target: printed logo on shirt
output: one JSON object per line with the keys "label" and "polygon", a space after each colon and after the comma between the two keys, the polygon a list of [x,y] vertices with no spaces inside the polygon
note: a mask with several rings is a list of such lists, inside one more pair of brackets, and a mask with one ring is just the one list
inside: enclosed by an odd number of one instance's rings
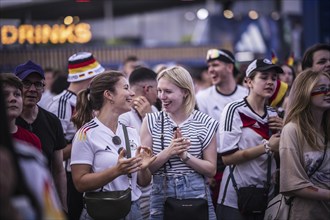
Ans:
{"label": "printed logo on shirt", "polygon": [[98,127],[98,126],[95,121],[90,121],[81,128],[78,130],[77,135],[77,140],[82,141],[86,140],[87,135],[87,131],[96,127]]}
{"label": "printed logo on shirt", "polygon": [[105,151],[112,151],[110,147],[108,146],[106,146]]}
{"label": "printed logo on shirt", "polygon": [[255,122],[252,126],[252,127],[259,128],[261,127],[259,125],[258,122]]}
{"label": "printed logo on shirt", "polygon": [[135,140],[131,140],[129,141],[130,143],[130,147],[132,150],[136,150],[137,148],[137,144],[133,141]]}

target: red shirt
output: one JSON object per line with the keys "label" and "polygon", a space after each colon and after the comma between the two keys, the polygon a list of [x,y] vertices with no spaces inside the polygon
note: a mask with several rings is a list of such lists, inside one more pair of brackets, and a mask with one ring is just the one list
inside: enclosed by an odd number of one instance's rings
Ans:
{"label": "red shirt", "polygon": [[41,142],[39,138],[33,133],[19,126],[17,126],[18,128],[16,132],[17,133],[12,133],[12,138],[18,139],[28,143],[35,147],[40,151],[42,151]]}

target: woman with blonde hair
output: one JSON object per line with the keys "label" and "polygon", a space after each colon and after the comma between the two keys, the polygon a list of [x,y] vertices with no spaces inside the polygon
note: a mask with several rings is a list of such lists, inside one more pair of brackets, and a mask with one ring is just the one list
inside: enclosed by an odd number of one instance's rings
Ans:
{"label": "woman with blonde hair", "polygon": [[207,219],[216,219],[214,209],[211,200],[209,188],[205,182],[205,177],[213,177],[216,171],[216,146],[215,133],[218,127],[218,122],[202,112],[195,110],[195,96],[193,81],[189,72],[182,67],[176,66],[165,69],[157,75],[158,87],[158,97],[161,101],[163,111],[148,114],[144,119],[141,130],[141,141],[143,145],[151,148],[157,157],[155,161],[150,165],[150,170],[153,175],[153,184],[150,203],[150,219],[163,219],[164,213],[164,201],[169,197],[181,199],[196,198],[203,198],[207,200],[209,214]]}
{"label": "woman with blonde hair", "polygon": [[[92,80],[88,89],[81,91],[78,95],[76,112],[73,118],[74,124],[83,126],[77,132],[74,137],[71,158],[71,164],[73,179],[75,186],[79,192],[98,191],[108,191],[125,190],[130,186],[132,202],[131,210],[125,219],[130,220],[142,219],[137,201],[142,193],[136,185],[145,186],[151,182],[151,176],[148,166],[155,159],[152,155],[150,148],[140,146],[140,137],[135,129],[127,127],[127,131],[130,151],[132,152],[132,158],[125,158],[126,148],[125,126],[118,122],[119,115],[131,110],[132,98],[134,94],[130,89],[126,78],[121,72],[115,71],[107,71],[98,75]],[[85,207],[79,219],[91,219]],[[97,111],[97,116],[93,117],[93,111]]]}
{"label": "woman with blonde hair", "polygon": [[325,72],[308,69],[298,74],[293,84],[289,97],[289,102],[280,141],[280,191],[286,195],[294,197],[290,214],[290,219],[328,219],[330,215],[330,174],[329,170],[330,152],[329,150],[330,144],[328,140],[330,135],[330,76]]}

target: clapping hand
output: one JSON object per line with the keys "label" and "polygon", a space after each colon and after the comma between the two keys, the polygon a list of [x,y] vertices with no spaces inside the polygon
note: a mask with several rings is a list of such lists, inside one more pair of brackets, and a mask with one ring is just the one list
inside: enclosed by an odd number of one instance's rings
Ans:
{"label": "clapping hand", "polygon": [[149,147],[139,146],[137,149],[136,154],[135,156],[140,158],[142,159],[140,169],[143,169],[141,170],[148,168],[148,167],[156,158],[157,157],[153,155],[152,151]]}
{"label": "clapping hand", "polygon": [[174,132],[174,137],[172,140],[168,149],[170,152],[170,154],[171,156],[176,155],[180,157],[184,155],[181,154],[183,154],[189,149],[190,145],[190,140],[183,137],[183,136],[181,132],[180,128],[176,128]]}
{"label": "clapping hand", "polygon": [[143,158],[139,157],[126,158],[125,155],[126,155],[126,151],[123,147],[120,151],[118,159],[117,164],[119,171],[122,175],[125,174],[133,173],[138,171],[141,169],[142,161]]}

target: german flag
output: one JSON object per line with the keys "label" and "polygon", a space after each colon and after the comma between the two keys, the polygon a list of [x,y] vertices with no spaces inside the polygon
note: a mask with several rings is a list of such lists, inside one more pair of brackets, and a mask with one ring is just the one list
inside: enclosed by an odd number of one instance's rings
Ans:
{"label": "german flag", "polygon": [[288,58],[286,62],[287,65],[293,67],[294,63],[294,52],[291,52],[289,57]]}
{"label": "german flag", "polygon": [[275,64],[278,62],[278,59],[276,55],[274,50],[272,50],[271,53],[271,61],[274,65]]}

